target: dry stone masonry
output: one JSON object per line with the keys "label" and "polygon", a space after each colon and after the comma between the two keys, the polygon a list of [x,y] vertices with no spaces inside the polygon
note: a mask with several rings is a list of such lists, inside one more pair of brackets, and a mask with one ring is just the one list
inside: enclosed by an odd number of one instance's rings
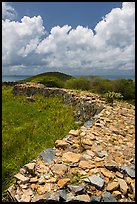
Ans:
{"label": "dry stone masonry", "polygon": [[[15,176],[15,181],[12,186],[8,190],[8,197],[10,201],[21,202],[47,202],[51,201],[60,202],[120,202],[135,202],[135,110],[133,106],[123,102],[119,102],[112,107],[105,104],[103,104],[104,109],[96,115],[94,115],[94,124],[92,120],[87,121],[77,130],[70,130],[68,134],[61,140],[56,140],[54,147],[46,149],[38,155],[38,157],[22,167],[19,172]],[[14,90],[15,95],[19,92],[32,94],[37,91],[41,87],[27,89],[25,85],[19,85],[20,87],[15,87]],[[56,93],[59,91],[58,89],[54,89],[42,88],[41,90],[44,94],[51,90]],[[72,103],[72,98],[68,96],[70,100]],[[70,94],[74,93],[68,90]],[[62,91],[66,94],[65,90]],[[60,95],[62,93],[60,89]]]}
{"label": "dry stone masonry", "polygon": [[32,83],[30,84],[18,84],[14,86],[13,91],[14,95],[20,94],[24,94],[28,96],[28,99],[33,101],[34,99],[31,97],[37,93],[41,93],[42,94],[46,97],[53,96],[57,96],[62,97],[65,104],[68,104],[74,107],[74,116],[77,122],[78,121],[87,120],[91,119],[94,115],[100,112],[103,108],[102,103],[99,97],[100,96],[96,96],[96,99],[94,95],[89,93],[84,95],[79,94],[75,91],[71,90],[56,88],[48,88],[41,84],[38,84]]}

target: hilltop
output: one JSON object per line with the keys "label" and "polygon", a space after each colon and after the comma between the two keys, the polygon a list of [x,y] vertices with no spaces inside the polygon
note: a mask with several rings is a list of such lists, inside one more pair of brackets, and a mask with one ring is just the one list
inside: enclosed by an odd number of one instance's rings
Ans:
{"label": "hilltop", "polygon": [[34,81],[32,82],[39,80],[41,80],[48,77],[54,77],[60,80],[65,81],[70,79],[74,77],[70,75],[69,75],[59,72],[44,72],[46,73],[42,73],[31,77],[26,79],[26,80],[23,81]]}

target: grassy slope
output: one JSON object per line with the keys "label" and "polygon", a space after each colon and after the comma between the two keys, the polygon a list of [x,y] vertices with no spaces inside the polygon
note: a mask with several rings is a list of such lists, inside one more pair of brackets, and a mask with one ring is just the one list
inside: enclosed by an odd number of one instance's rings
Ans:
{"label": "grassy slope", "polygon": [[28,78],[25,80],[23,81],[37,81],[39,78],[41,80],[46,77],[55,77],[62,81],[65,81],[73,77],[71,76],[63,73],[57,72],[47,72],[45,73],[39,74],[32,77]]}
{"label": "grassy slope", "polygon": [[64,104],[61,99],[57,98],[45,98],[39,95],[35,96],[38,100],[35,102],[28,102],[24,96],[13,96],[11,91],[12,89],[8,87],[3,87],[2,94],[2,186],[3,196],[5,190],[11,185],[13,177],[19,170],[23,165],[35,158],[42,151],[46,148],[53,146],[55,140],[63,137],[67,134],[70,129],[77,128],[72,115],[72,109]]}

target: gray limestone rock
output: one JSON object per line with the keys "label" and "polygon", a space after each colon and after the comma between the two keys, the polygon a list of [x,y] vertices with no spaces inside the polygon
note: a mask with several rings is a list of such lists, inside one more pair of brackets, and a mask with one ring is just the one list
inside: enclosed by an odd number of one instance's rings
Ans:
{"label": "gray limestone rock", "polygon": [[118,202],[113,196],[110,192],[107,192],[102,195],[102,199],[101,202]]}
{"label": "gray limestone rock", "polygon": [[54,158],[56,153],[55,152],[52,148],[48,148],[41,153],[40,154],[40,155],[45,162],[47,163],[51,163]]}
{"label": "gray limestone rock", "polygon": [[128,173],[128,176],[132,177],[130,178],[135,178],[135,169],[131,168],[127,166],[123,167],[120,168],[123,170],[127,175]]}
{"label": "gray limestone rock", "polygon": [[101,200],[101,196],[92,196],[91,198],[91,202],[100,202]]}
{"label": "gray limestone rock", "polygon": [[92,175],[92,176],[87,177],[89,178],[84,179],[84,181],[89,182],[92,184],[97,188],[102,189],[102,188],[104,185],[104,180],[100,177],[96,175]]}
{"label": "gray limestone rock", "polygon": [[87,128],[91,128],[93,125],[93,121],[90,120],[86,122],[85,121],[84,126]]}
{"label": "gray limestone rock", "polygon": [[61,199],[62,200],[66,201],[67,197],[67,194],[65,189],[61,190],[59,190],[59,196]]}
{"label": "gray limestone rock", "polygon": [[68,187],[73,193],[77,194],[83,192],[85,187],[84,185],[68,185]]}
{"label": "gray limestone rock", "polygon": [[105,155],[103,152],[98,152],[97,155],[98,153],[98,157],[102,158],[106,156]]}
{"label": "gray limestone rock", "polygon": [[47,201],[51,201],[58,202],[59,200],[59,192],[51,192],[48,194]]}

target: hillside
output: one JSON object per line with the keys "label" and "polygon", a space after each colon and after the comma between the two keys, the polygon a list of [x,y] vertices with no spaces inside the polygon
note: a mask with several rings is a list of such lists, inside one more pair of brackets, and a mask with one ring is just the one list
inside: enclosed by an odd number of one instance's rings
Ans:
{"label": "hillside", "polygon": [[[16,97],[20,95],[19,92],[33,94],[37,89],[40,94],[40,86],[44,96],[51,91],[52,97],[59,90],[58,94],[60,94],[70,103],[70,97],[77,100],[73,103],[77,106],[75,102],[77,101],[79,109],[78,113],[83,114],[83,110],[89,106],[92,110],[91,103],[95,109],[100,102],[101,107],[99,106],[94,116],[92,117],[76,130],[72,129],[68,132],[66,136],[56,140],[52,149],[50,145],[33,160],[23,166],[14,177],[14,183],[8,190],[8,196],[12,201],[21,202],[46,202],[50,201],[71,202],[75,201],[80,202],[82,201],[87,202],[97,201],[98,202],[135,202],[135,107],[123,101],[114,103],[113,106],[108,105],[98,96],[90,97],[89,93],[75,93],[69,90],[49,88],[45,87],[44,91],[42,85],[32,84],[24,84],[15,86],[13,92]],[[45,132],[49,129],[44,129],[44,134]],[[54,130],[56,125],[52,126]],[[46,112],[48,105],[46,107],[45,112]],[[65,97],[63,96],[64,91]],[[85,113],[88,114],[87,110]]]}
{"label": "hillside", "polygon": [[31,77],[26,79],[26,80],[23,81],[34,81],[41,80],[48,77],[54,77],[58,79],[58,80],[65,81],[71,79],[72,77],[73,76],[69,75],[59,72],[44,72],[46,73],[42,73]]}
{"label": "hillside", "polygon": [[24,80],[17,81],[20,83],[21,82],[23,83],[28,82],[32,82],[39,83],[43,84],[48,87],[56,87],[60,88],[64,87],[64,85],[66,81],[71,79],[75,77],[73,77],[71,76],[63,73],[57,72],[48,72],[40,74],[30,77],[31,78],[27,78]]}

